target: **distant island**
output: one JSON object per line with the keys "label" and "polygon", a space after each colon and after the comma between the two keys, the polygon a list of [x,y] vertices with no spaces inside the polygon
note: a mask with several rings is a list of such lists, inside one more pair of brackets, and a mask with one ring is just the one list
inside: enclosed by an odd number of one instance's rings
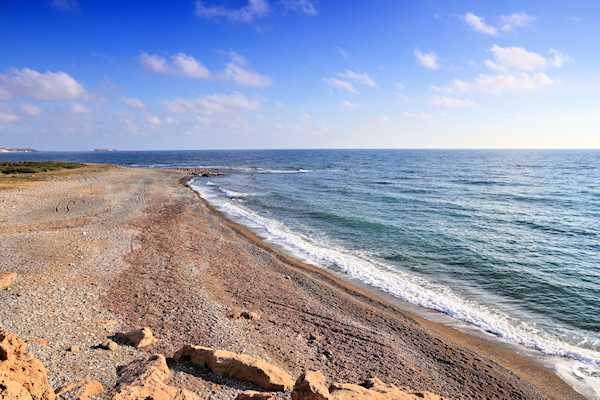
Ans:
{"label": "distant island", "polygon": [[27,153],[32,152],[36,152],[38,151],[31,148],[20,148],[4,147],[0,147],[0,153],[9,153],[25,152]]}
{"label": "distant island", "polygon": [[95,152],[114,152],[118,151],[118,150],[110,148],[96,148],[92,150]]}

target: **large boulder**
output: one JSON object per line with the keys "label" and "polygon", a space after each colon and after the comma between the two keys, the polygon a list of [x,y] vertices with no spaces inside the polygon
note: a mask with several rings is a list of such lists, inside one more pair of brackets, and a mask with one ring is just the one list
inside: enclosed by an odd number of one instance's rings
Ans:
{"label": "large boulder", "polygon": [[56,395],[61,399],[78,400],[91,400],[96,396],[103,392],[103,385],[99,381],[86,379],[87,380],[81,380],[64,386],[60,388],[55,391]]}
{"label": "large boulder", "polygon": [[298,377],[294,386],[291,396],[292,400],[328,400],[330,396],[328,388],[327,380],[321,371],[307,371]]}
{"label": "large boulder", "polygon": [[13,272],[0,272],[0,289],[5,289],[10,287],[16,278],[17,277],[17,273]]}
{"label": "large boulder", "polygon": [[329,389],[331,400],[444,400],[441,396],[428,392],[420,392],[403,390],[396,386],[391,384],[386,384],[377,378],[372,378],[361,385],[337,383],[332,384]]}
{"label": "large boulder", "polygon": [[229,351],[215,349],[207,347],[190,345],[186,345],[179,350],[174,356],[175,360],[180,361],[189,361],[194,364],[199,366],[206,367],[216,374],[233,378],[253,383],[266,390],[275,391],[286,391],[292,388],[294,382],[291,376],[279,367],[264,361],[247,355],[234,353]]}
{"label": "large boulder", "polygon": [[55,400],[55,395],[48,381],[48,377],[47,372],[43,364],[37,359],[27,352],[27,344],[21,339],[13,333],[6,331],[0,329],[0,383],[0,399]]}
{"label": "large boulder", "polygon": [[125,333],[122,333],[118,335],[120,339],[134,347],[139,348],[150,346],[156,342],[156,340],[151,329],[148,326],[143,328],[139,329]]}
{"label": "large boulder", "polygon": [[113,396],[113,400],[143,400],[147,399],[158,400],[200,400],[196,394],[185,389],[181,389],[168,385],[171,374],[163,355],[154,355],[147,359],[137,360],[123,367],[119,368],[117,372],[119,377],[115,395]]}

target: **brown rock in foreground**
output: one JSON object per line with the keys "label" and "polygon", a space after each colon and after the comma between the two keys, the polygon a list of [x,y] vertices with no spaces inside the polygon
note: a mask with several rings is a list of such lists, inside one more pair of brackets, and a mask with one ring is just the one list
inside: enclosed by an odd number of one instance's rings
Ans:
{"label": "brown rock in foreground", "polygon": [[291,396],[293,400],[327,400],[330,398],[326,378],[321,371],[307,371],[298,377],[294,386]]}
{"label": "brown rock in foreground", "polygon": [[445,400],[441,396],[428,392],[421,392],[405,391],[392,384],[386,384],[377,378],[372,378],[362,385],[333,383],[329,388],[331,400]]}
{"label": "brown rock in foreground", "polygon": [[69,384],[60,388],[55,391],[56,395],[60,398],[80,400],[91,400],[95,396],[99,394],[103,391],[103,385],[99,381],[95,380],[90,380],[86,379]]}
{"label": "brown rock in foreground", "polygon": [[236,396],[236,400],[271,400],[275,399],[275,393],[269,392],[264,392],[249,390],[241,392]]}
{"label": "brown rock in foreground", "polygon": [[140,329],[125,333],[122,333],[117,336],[129,344],[137,348],[147,347],[155,343],[156,341],[151,329],[149,327],[145,327]]}
{"label": "brown rock in foreground", "polygon": [[207,367],[213,372],[217,374],[253,383],[266,390],[279,391],[285,391],[291,389],[293,385],[292,377],[289,374],[278,367],[259,359],[247,355],[234,353],[229,351],[213,349],[208,347],[190,345],[186,345],[179,350],[174,356],[177,361],[188,360],[197,365]]}
{"label": "brown rock in foreground", "polygon": [[13,333],[5,331],[0,329],[0,399],[21,400],[55,400],[55,394],[49,384],[47,372],[44,366],[41,362],[26,351],[27,347],[26,343]]}
{"label": "brown rock in foreground", "polygon": [[154,355],[147,359],[137,360],[125,366],[118,369],[119,378],[116,393],[112,400],[138,400],[142,399],[163,400],[200,400],[197,395],[185,389],[179,389],[167,384],[170,378],[171,374],[163,355]]}
{"label": "brown rock in foreground", "polygon": [[3,272],[1,273],[0,274],[0,289],[5,289],[10,287],[16,278],[17,277],[17,273],[13,272]]}

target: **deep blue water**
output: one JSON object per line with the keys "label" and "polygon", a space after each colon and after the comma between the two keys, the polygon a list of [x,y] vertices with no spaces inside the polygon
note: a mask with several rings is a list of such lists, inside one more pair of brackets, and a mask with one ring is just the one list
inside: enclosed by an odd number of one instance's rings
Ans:
{"label": "deep blue water", "polygon": [[267,240],[310,262],[335,270],[408,302],[440,311],[467,324],[473,325],[499,338],[540,352],[554,361],[561,376],[587,387],[589,397],[599,396],[600,390],[600,151],[554,151],[330,150],[308,151],[215,151],[12,154],[10,158],[33,159],[59,159],[153,167],[205,166],[234,168],[235,173],[221,177],[196,179],[193,186],[206,198],[233,218],[253,228]]}

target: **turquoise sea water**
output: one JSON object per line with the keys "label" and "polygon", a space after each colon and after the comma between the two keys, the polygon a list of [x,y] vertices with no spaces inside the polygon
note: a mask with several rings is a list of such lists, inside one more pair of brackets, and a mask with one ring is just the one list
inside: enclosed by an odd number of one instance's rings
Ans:
{"label": "turquoise sea water", "polygon": [[[225,177],[198,178],[192,182],[195,190],[236,221],[248,225],[268,241],[311,263],[336,271],[413,304],[438,311],[490,335],[534,352],[555,368],[561,376],[591,398],[600,398],[600,151],[507,151],[341,150],[289,151],[128,152],[118,153],[60,153],[50,158],[119,163],[138,166],[205,166],[231,169]],[[49,158],[46,154],[11,155],[15,157]]]}

